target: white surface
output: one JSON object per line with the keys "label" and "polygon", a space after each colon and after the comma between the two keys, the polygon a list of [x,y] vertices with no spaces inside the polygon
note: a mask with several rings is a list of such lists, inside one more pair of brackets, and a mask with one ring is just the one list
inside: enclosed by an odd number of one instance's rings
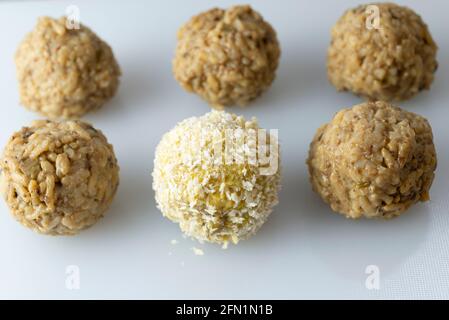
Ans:
{"label": "white surface", "polygon": [[[338,109],[360,103],[360,98],[335,91],[326,79],[325,60],[330,28],[344,10],[357,4],[361,0],[349,1],[250,1],[277,30],[283,52],[277,79],[270,91],[246,109],[234,108],[234,112],[248,116],[258,116],[261,126],[279,129],[283,162],[283,186],[279,205],[266,224],[255,237],[225,251],[215,245],[203,245],[182,237],[178,226],[163,218],[156,208],[151,183],[154,149],[162,135],[182,119],[209,111],[209,107],[197,97],[182,91],[171,75],[171,65],[177,28],[191,16],[214,5],[214,1],[197,0],[133,1],[109,1],[12,2],[0,3],[0,90],[1,94],[0,143],[2,149],[11,134],[38,117],[19,105],[13,56],[18,43],[40,15],[61,16],[68,4],[77,4],[81,11],[81,19],[112,46],[123,72],[118,96],[98,112],[85,118],[104,132],[115,148],[121,168],[121,184],[111,210],[97,225],[75,237],[46,237],[31,232],[12,219],[4,202],[0,202],[0,298],[269,298],[449,298],[448,202],[449,158],[448,94],[449,40],[447,33],[448,1],[397,1],[409,5],[423,16],[439,46],[439,68],[432,90],[401,104],[404,108],[425,115],[433,126],[439,161],[437,173],[431,192],[432,200],[429,204],[418,204],[402,217],[391,221],[350,221],[332,212],[311,190],[305,163],[309,143],[319,125],[329,120]],[[380,270],[380,290],[365,289],[366,265],[377,265]],[[80,269],[80,290],[68,290],[65,285],[67,265],[77,265]],[[193,255],[192,246],[204,249],[205,256]],[[237,1],[220,1],[219,5],[224,8]],[[172,238],[180,242],[171,245]]]}

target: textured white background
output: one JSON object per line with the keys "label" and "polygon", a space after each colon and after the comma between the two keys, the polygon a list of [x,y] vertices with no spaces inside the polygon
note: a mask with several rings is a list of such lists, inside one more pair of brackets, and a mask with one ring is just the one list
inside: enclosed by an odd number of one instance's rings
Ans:
{"label": "textured white background", "polygon": [[[271,90],[246,109],[234,108],[235,113],[258,117],[262,126],[279,129],[283,156],[283,189],[280,195],[280,203],[266,224],[255,237],[225,251],[215,245],[202,245],[182,237],[177,225],[163,218],[156,208],[151,183],[154,149],[162,135],[182,119],[209,111],[209,107],[197,97],[184,92],[171,76],[171,65],[177,28],[191,16],[216,4],[225,7],[237,1],[178,0],[152,1],[68,1],[0,2],[0,145],[2,149],[11,134],[38,117],[19,105],[13,58],[18,43],[40,15],[61,16],[68,4],[77,4],[81,11],[81,19],[112,46],[123,72],[119,94],[100,111],[85,118],[105,133],[115,148],[121,168],[121,184],[111,210],[97,225],[75,237],[47,237],[30,232],[12,219],[4,202],[0,201],[0,298],[275,298],[449,298],[448,201],[449,161],[448,91],[449,45],[447,16],[449,1],[397,1],[413,8],[423,16],[440,48],[438,56],[440,64],[432,90],[402,104],[403,108],[425,115],[433,126],[439,161],[436,178],[431,191],[432,202],[417,205],[402,217],[391,221],[350,221],[334,213],[310,190],[305,162],[309,144],[317,127],[328,121],[337,110],[361,102],[359,98],[335,91],[326,78],[325,60],[330,28],[345,9],[356,5],[361,1],[312,1],[306,0],[250,1],[277,30],[283,52],[277,78]],[[380,290],[366,290],[366,265],[378,265],[381,274]],[[80,290],[68,290],[65,286],[67,265],[78,265],[81,273]],[[205,256],[194,256],[192,246],[203,248]],[[170,244],[171,239],[178,239],[179,245]]]}

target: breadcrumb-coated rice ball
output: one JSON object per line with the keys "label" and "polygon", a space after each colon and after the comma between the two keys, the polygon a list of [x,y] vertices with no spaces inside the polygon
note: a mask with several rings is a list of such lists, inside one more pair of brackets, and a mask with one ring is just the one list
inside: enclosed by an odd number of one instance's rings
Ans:
{"label": "breadcrumb-coated rice ball", "polygon": [[[213,111],[200,117],[192,117],[181,122],[173,129],[165,134],[157,147],[154,164],[153,181],[157,204],[164,216],[177,223],[185,234],[199,240],[222,244],[226,247],[229,241],[235,243],[252,235],[262,226],[278,201],[278,193],[280,186],[280,176],[278,142],[271,132],[260,131],[256,120],[246,121],[243,117],[221,111]],[[264,147],[271,149],[269,161],[261,161],[261,153]],[[234,135],[243,139],[231,139]]]}
{"label": "breadcrumb-coated rice ball", "polygon": [[308,162],[311,183],[314,190],[336,211],[350,218],[390,218],[401,214],[416,202],[429,200],[429,193],[437,163],[436,154],[431,127],[427,120],[420,116],[393,106],[385,102],[366,102],[338,112],[330,122],[319,128],[310,147]]}
{"label": "breadcrumb-coated rice ball", "polygon": [[[433,81],[438,64],[436,60],[437,47],[426,25],[418,14],[409,8],[390,3],[376,3],[368,5],[362,5],[345,12],[332,29],[332,38],[328,53],[327,65],[329,81],[340,91],[349,91],[372,100],[397,101],[408,99],[412,97],[422,90],[429,89]],[[376,11],[372,10],[373,6],[378,9],[380,21],[375,19]]]}
{"label": "breadcrumb-coated rice ball", "polygon": [[261,16],[249,6],[233,6],[226,10],[215,8],[193,17],[178,31],[178,42],[172,68],[176,79],[186,91],[196,93],[215,107],[238,105],[243,106],[260,95],[269,88],[275,77],[275,73],[279,63],[280,49],[275,31]]}
{"label": "breadcrumb-coated rice ball", "polygon": [[66,17],[55,19],[48,17],[41,17],[32,31],[24,39],[17,50],[15,58],[21,103],[29,109],[50,118],[78,118],[90,111],[98,108],[115,95],[119,84],[119,79],[121,72],[110,47],[86,26],[80,25],[80,29],[68,29],[66,25],[67,21]]}
{"label": "breadcrumb-coated rice ball", "polygon": [[86,123],[78,121],[57,122],[49,121],[35,121],[30,125],[13,134],[6,146],[0,164],[0,180],[2,192],[13,216],[23,225],[42,234],[57,235],[73,235],[84,229],[93,225],[102,217],[114,198],[119,182],[119,169],[113,149],[102,133]]}

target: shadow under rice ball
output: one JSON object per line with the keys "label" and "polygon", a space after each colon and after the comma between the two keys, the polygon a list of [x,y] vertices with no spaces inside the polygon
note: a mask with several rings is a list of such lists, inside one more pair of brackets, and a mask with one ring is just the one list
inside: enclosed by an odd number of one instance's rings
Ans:
{"label": "shadow under rice ball", "polygon": [[[332,39],[328,51],[327,66],[329,81],[340,91],[349,91],[371,100],[398,101],[409,99],[421,91],[429,89],[433,81],[438,64],[436,60],[437,47],[427,27],[422,18],[409,8],[390,3],[376,3],[368,5],[362,5],[345,12],[332,29]],[[378,14],[378,18],[374,15]]]}
{"label": "shadow under rice ball", "polygon": [[0,164],[1,173],[0,180],[3,194],[13,216],[23,225],[42,234],[57,235],[72,235],[95,224],[104,214],[112,202],[119,183],[119,169],[113,148],[107,141],[103,134],[88,124],[78,121],[57,122],[47,121],[35,121],[28,127],[24,127],[10,138],[5,148]]}
{"label": "shadow under rice ball", "polygon": [[399,215],[417,202],[430,200],[429,193],[437,163],[436,154],[431,127],[426,119],[418,115],[393,106],[385,102],[367,102],[338,112],[330,122],[319,128],[310,147],[308,162],[311,183],[313,188],[332,209],[350,218],[391,218]]}
{"label": "shadow under rice ball", "polygon": [[21,103],[30,110],[35,111],[49,118],[78,118],[91,111],[100,107],[115,95],[119,84],[120,69],[109,46],[87,27],[79,24],[79,28],[68,29],[66,25],[67,21],[65,17],[58,19],[47,17],[40,17],[34,29],[24,38],[17,51],[15,58]]}
{"label": "shadow under rice ball", "polygon": [[174,76],[183,88],[190,92],[194,92],[215,107],[238,105],[243,106],[259,96],[269,88],[275,77],[275,73],[279,63],[280,49],[275,30],[261,16],[249,6],[235,6],[225,10],[215,8],[193,17],[178,31],[178,42],[173,63]]}

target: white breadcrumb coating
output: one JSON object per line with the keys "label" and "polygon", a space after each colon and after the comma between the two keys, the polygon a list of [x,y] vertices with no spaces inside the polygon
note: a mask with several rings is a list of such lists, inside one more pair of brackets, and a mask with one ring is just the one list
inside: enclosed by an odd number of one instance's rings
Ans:
{"label": "white breadcrumb coating", "polygon": [[[235,243],[254,234],[267,219],[273,208],[278,202],[278,193],[280,186],[280,172],[279,167],[273,175],[261,175],[259,162],[253,163],[248,161],[236,163],[214,162],[214,144],[217,138],[223,141],[225,130],[255,130],[259,128],[255,119],[248,121],[241,117],[221,111],[213,111],[200,117],[188,118],[164,135],[156,150],[153,175],[153,187],[158,207],[166,217],[179,224],[184,233],[201,241],[206,241],[225,245],[230,241]],[[233,147],[240,150],[257,149],[257,142],[246,140],[243,144],[233,141]],[[278,143],[268,135],[270,143]]]}
{"label": "white breadcrumb coating", "polygon": [[204,251],[202,249],[194,247],[192,247],[192,250],[194,254],[198,256],[202,256],[204,255]]}

